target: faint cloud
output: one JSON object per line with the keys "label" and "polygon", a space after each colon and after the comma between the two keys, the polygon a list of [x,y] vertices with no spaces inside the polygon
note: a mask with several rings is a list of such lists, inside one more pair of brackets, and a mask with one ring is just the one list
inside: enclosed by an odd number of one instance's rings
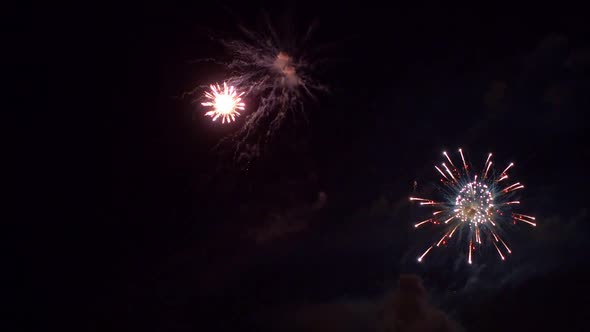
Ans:
{"label": "faint cloud", "polygon": [[317,210],[322,209],[325,205],[327,201],[327,195],[325,192],[321,191],[320,191],[316,200],[313,204],[312,207],[313,210]]}
{"label": "faint cloud", "polygon": [[395,217],[399,213],[400,209],[408,205],[408,201],[407,197],[399,198],[391,198],[391,193],[385,193],[372,200],[368,207],[364,207],[355,212],[355,219],[363,220],[367,218],[384,217]]}
{"label": "faint cloud", "polygon": [[254,230],[250,234],[254,239],[257,244],[262,244],[294,233],[298,233],[304,231],[308,228],[308,222],[304,220],[292,220],[288,219],[284,216],[278,215],[273,215],[267,223],[263,226]]}
{"label": "faint cloud", "polygon": [[[582,48],[575,46],[565,35],[553,33],[540,40],[536,46],[520,57],[520,65],[512,68],[513,61],[509,61],[504,65],[510,71],[502,71],[506,77],[502,79],[495,79],[491,81],[482,96],[482,101],[488,112],[484,118],[479,118],[470,129],[470,136],[477,136],[492,126],[502,123],[508,123],[508,115],[513,123],[524,123],[529,127],[538,130],[564,131],[573,128],[583,126],[584,121],[582,109],[587,102],[586,94],[588,83],[588,77],[582,72],[590,67],[590,49],[586,46]],[[531,109],[535,110],[536,116],[532,117],[528,114]]]}
{"label": "faint cloud", "polygon": [[399,281],[397,290],[390,295],[385,297],[381,307],[381,317],[378,327],[378,331],[449,331],[456,331],[457,327],[453,321],[444,313],[429,303],[427,292],[422,283],[422,281],[417,275],[401,275]]}
{"label": "faint cloud", "polygon": [[554,33],[549,35],[540,41],[536,48],[525,57],[524,64],[527,71],[536,70],[554,62],[556,58],[562,56],[568,45],[568,38],[561,34]]}
{"label": "faint cloud", "polygon": [[265,224],[248,232],[248,236],[254,239],[257,244],[264,244],[293,234],[302,232],[307,230],[315,213],[320,210],[326,205],[328,195],[321,190],[313,203],[269,214]]}
{"label": "faint cloud", "polygon": [[463,297],[468,293],[478,292],[503,288],[508,286],[514,287],[550,272],[557,268],[565,268],[574,266],[582,257],[574,253],[579,252],[585,252],[588,248],[584,231],[581,231],[589,219],[589,212],[588,208],[582,208],[569,218],[555,215],[550,217],[538,218],[537,227],[526,234],[527,241],[518,243],[518,249],[513,250],[509,263],[485,264],[473,266],[469,273],[469,278],[456,294]]}
{"label": "faint cloud", "polygon": [[552,105],[556,109],[558,109],[571,99],[572,95],[572,91],[567,87],[561,84],[557,84],[549,87],[545,89],[543,99],[544,97],[544,101]]}
{"label": "faint cloud", "polygon": [[371,299],[347,300],[316,304],[306,304],[290,310],[280,321],[275,322],[274,330],[289,331],[312,331],[325,332],[340,331],[401,332],[408,331],[421,332],[438,331],[442,332],[459,330],[459,326],[443,312],[435,307],[429,302],[428,293],[422,284],[422,280],[417,275],[401,275],[396,288],[388,289],[381,296]]}
{"label": "faint cloud", "polygon": [[586,69],[590,67],[590,48],[584,48],[582,49],[572,50],[567,58],[564,63],[564,66],[568,69],[576,71]]}
{"label": "faint cloud", "polygon": [[309,304],[296,310],[294,315],[291,318],[298,331],[320,332],[375,331],[376,313],[376,304],[369,301],[343,301],[339,302],[318,304]]}
{"label": "faint cloud", "polygon": [[491,82],[490,86],[486,92],[484,96],[484,103],[490,111],[498,111],[502,110],[505,106],[505,99],[507,87],[507,82],[495,80]]}

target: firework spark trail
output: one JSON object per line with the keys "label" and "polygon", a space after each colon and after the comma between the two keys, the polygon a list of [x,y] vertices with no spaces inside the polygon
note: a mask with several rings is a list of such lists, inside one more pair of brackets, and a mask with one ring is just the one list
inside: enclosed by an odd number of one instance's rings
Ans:
{"label": "firework spark trail", "polygon": [[416,228],[424,224],[432,221],[434,219],[428,219],[426,220],[425,220],[416,224],[415,223],[415,228]]}
{"label": "firework spark trail", "polygon": [[510,249],[502,239],[500,239],[500,241],[504,246],[509,254],[513,252],[510,250]]}
{"label": "firework spark trail", "polygon": [[534,217],[524,215],[516,213],[513,213],[513,220],[517,221],[521,221],[529,224],[533,226],[536,226],[536,223],[532,221],[536,220],[535,219]]}
{"label": "firework spark trail", "polygon": [[437,166],[434,167],[442,177],[440,181],[446,189],[448,196],[442,201],[426,198],[411,197],[409,201],[415,201],[424,206],[436,206],[436,211],[432,212],[432,217],[419,223],[415,224],[415,228],[425,225],[439,225],[445,229],[444,235],[428,248],[418,259],[420,263],[434,247],[444,246],[455,233],[457,229],[467,229],[468,247],[468,263],[472,265],[474,253],[479,253],[478,246],[485,246],[491,243],[495,248],[501,260],[505,260],[507,255],[513,252],[499,234],[502,226],[509,221],[526,223],[536,227],[535,218],[531,216],[512,212],[513,207],[521,203],[517,200],[509,200],[515,191],[525,187],[519,182],[501,187],[498,183],[508,177],[507,171],[515,165],[511,163],[499,174],[492,171],[492,153],[489,154],[481,171],[481,179],[477,175],[469,176],[470,165],[466,161],[462,149],[458,149],[463,165],[463,169],[457,169],[450,156],[445,151],[443,154],[453,168],[452,171],[445,163],[441,164],[445,171]]}
{"label": "firework spark trail", "polygon": [[436,170],[446,179],[448,180],[448,179],[442,170],[435,165]]}
{"label": "firework spark trail", "polygon": [[467,173],[468,169],[467,164],[466,164],[463,153],[461,147],[459,150],[459,154],[460,153],[464,168],[464,169]]}
{"label": "firework spark trail", "polygon": [[472,264],[472,240],[470,240],[469,245],[469,250],[468,263],[471,264]]}
{"label": "firework spark trail", "polygon": [[502,171],[501,175],[505,175],[508,170],[513,166],[514,166],[514,163],[510,163],[504,170],[505,171]]}
{"label": "firework spark trail", "polygon": [[445,150],[443,153],[448,160],[450,164],[454,167],[457,167],[453,164],[452,160],[451,160]]}
{"label": "firework spark trail", "polygon": [[505,260],[505,258],[502,254],[502,253],[498,247],[495,242],[492,242],[497,251],[500,256],[502,260]]}
{"label": "firework spark trail", "polygon": [[508,176],[504,174],[505,175],[503,175],[497,180],[496,181],[496,182],[500,182],[508,178]]}
{"label": "firework spark trail", "polygon": [[487,165],[487,168],[486,169],[483,177],[484,179],[487,178],[487,175],[490,168],[492,164],[491,160]]}
{"label": "firework spark trail", "polygon": [[516,190],[525,188],[524,187],[524,185],[522,185],[518,182],[514,184],[507,187],[502,191],[505,193],[507,193]]}
{"label": "firework spark trail", "polygon": [[506,202],[502,204],[504,205],[509,205],[520,204],[520,201],[509,201],[511,202]]}
{"label": "firework spark trail", "polygon": [[428,253],[432,248],[434,246],[430,246],[418,259],[419,262],[423,261],[422,260]]}
{"label": "firework spark trail", "polygon": [[492,156],[492,153],[489,153],[489,154],[484,165],[484,169],[490,160]]}
{"label": "firework spark trail", "polygon": [[442,166],[445,168],[448,173],[452,178],[456,183],[457,181],[457,180],[453,175],[452,173],[446,165],[445,163],[442,163]]}

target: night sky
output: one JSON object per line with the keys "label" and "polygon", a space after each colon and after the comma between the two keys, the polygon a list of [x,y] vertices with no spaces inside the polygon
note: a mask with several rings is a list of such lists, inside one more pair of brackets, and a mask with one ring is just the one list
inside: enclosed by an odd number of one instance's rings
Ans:
{"label": "night sky", "polygon": [[[443,5],[401,5],[363,2],[353,5],[305,2],[233,3],[193,1],[48,8],[19,8],[25,18],[14,26],[14,41],[25,50],[9,73],[22,96],[21,105],[37,109],[27,115],[32,136],[20,131],[13,151],[27,163],[19,169],[30,175],[14,196],[27,197],[21,225],[33,245],[18,244],[19,258],[34,260],[32,293],[43,300],[19,302],[14,311],[24,323],[39,315],[39,322],[73,326],[79,331],[303,331],[373,331],[370,310],[394,287],[401,272],[420,275],[433,303],[466,331],[508,331],[549,327],[572,331],[587,330],[588,286],[588,187],[590,83],[590,27],[583,9],[504,6],[492,3],[456,8]],[[227,152],[213,147],[242,124],[245,116],[226,126],[204,116],[204,109],[182,93],[227,77],[225,68],[198,59],[228,59],[217,37],[243,38],[237,25],[263,32],[265,12],[286,42],[316,21],[318,26],[307,48],[324,61],[313,75],[331,90],[304,101],[308,121],[292,117],[249,164],[236,164]],[[467,267],[458,247],[419,265],[415,259],[430,236],[412,227],[426,212],[409,203],[415,180],[420,191],[437,180],[433,164],[442,160],[442,150],[454,151],[461,146],[473,162],[482,164],[490,151],[500,166],[515,161],[514,178],[525,184],[522,209],[537,217],[537,228],[519,227],[510,239],[514,252],[505,263],[492,256]],[[305,317],[335,317],[343,326],[304,327]],[[39,74],[48,74],[49,82],[33,83]],[[355,325],[355,319],[369,321],[365,326]],[[344,305],[351,314],[338,313]],[[35,146],[34,157],[25,147]],[[50,101],[51,107],[35,106]]]}

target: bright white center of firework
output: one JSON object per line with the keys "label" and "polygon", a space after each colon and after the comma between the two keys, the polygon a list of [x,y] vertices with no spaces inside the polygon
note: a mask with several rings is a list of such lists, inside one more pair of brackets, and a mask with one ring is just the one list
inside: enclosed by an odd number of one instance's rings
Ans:
{"label": "bright white center of firework", "polygon": [[455,211],[462,222],[468,222],[474,224],[479,224],[484,223],[490,220],[494,209],[493,200],[493,196],[486,184],[474,181],[465,185],[460,191],[455,200]]}
{"label": "bright white center of firework", "polygon": [[201,103],[204,106],[209,106],[213,107],[213,111],[209,111],[204,115],[213,117],[213,121],[220,117],[222,118],[222,123],[234,121],[235,117],[240,115],[239,110],[244,110],[244,104],[241,100],[242,93],[238,94],[236,90],[233,86],[228,86],[224,81],[223,88],[218,85],[210,85],[211,92],[205,92],[205,97],[211,101]]}
{"label": "bright white center of firework", "polygon": [[226,114],[231,114],[234,110],[236,107],[236,103],[232,96],[231,96],[223,94],[221,95],[217,95],[215,99],[215,108],[217,112],[225,115]]}

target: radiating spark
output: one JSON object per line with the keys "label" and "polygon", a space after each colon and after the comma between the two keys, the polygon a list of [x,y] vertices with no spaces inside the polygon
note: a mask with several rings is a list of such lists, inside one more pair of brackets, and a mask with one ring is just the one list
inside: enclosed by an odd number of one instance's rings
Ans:
{"label": "radiating spark", "polygon": [[508,193],[508,192],[524,188],[524,186],[519,183],[521,182],[517,182],[507,187],[502,190],[504,193]]}
{"label": "radiating spark", "polygon": [[504,246],[509,254],[513,253],[512,252],[510,249],[502,239],[500,239],[500,241]]}
{"label": "radiating spark", "polygon": [[442,243],[445,238],[446,238],[449,233],[446,233],[438,242],[436,245],[437,247],[441,245],[439,244]]}
{"label": "radiating spark", "polygon": [[472,240],[470,240],[469,247],[469,252],[468,263],[471,264],[472,264]]}
{"label": "radiating spark", "polygon": [[485,173],[483,177],[484,179],[487,178],[487,175],[490,168],[492,164],[491,160],[487,165],[487,167],[485,171]]}
{"label": "radiating spark", "polygon": [[467,165],[465,161],[463,153],[461,147],[459,150],[459,154],[460,153],[464,168],[465,172],[466,171],[468,170]]}
{"label": "radiating spark", "polygon": [[434,166],[437,170],[445,179],[449,180],[442,170],[435,165],[436,166]]}
{"label": "radiating spark", "polygon": [[502,260],[505,260],[505,258],[502,254],[500,250],[494,241],[493,244],[496,249]]}
{"label": "radiating spark", "polygon": [[446,151],[442,153],[446,156],[446,157],[450,163],[454,168],[456,168],[452,161],[446,152]]}
{"label": "radiating spark", "polygon": [[430,246],[418,259],[418,262],[421,262],[422,260],[428,253],[432,248],[434,246]]}
{"label": "radiating spark", "polygon": [[457,180],[453,175],[452,173],[446,165],[445,163],[442,163],[442,165],[446,170],[451,177],[452,177],[455,182],[457,182]]}
{"label": "radiating spark", "polygon": [[508,178],[508,175],[503,175],[497,180],[495,181],[498,182],[499,182],[504,180]]}
{"label": "radiating spark", "polygon": [[[469,264],[473,263],[473,255],[484,251],[477,250],[477,246],[493,244],[503,261],[512,251],[499,234],[502,226],[509,225],[513,222],[520,221],[536,226],[534,217],[512,212],[514,206],[520,204],[520,200],[510,200],[516,190],[523,189],[524,185],[519,182],[503,187],[498,183],[508,177],[507,171],[515,164],[510,163],[502,173],[493,172],[491,167],[495,164],[491,159],[493,153],[489,154],[484,165],[481,180],[476,173],[471,177],[468,173],[470,166],[466,161],[462,149],[458,149],[463,163],[463,169],[456,169],[451,158],[445,151],[443,154],[449,163],[454,167],[453,172],[443,161],[442,168],[434,167],[447,181],[442,181],[441,185],[445,187],[441,192],[446,196],[444,200],[411,197],[410,201],[417,201],[424,206],[436,206],[436,210],[432,213],[432,217],[415,225],[416,228],[425,223],[431,223],[445,229],[444,235],[432,246],[427,249],[418,259],[420,262],[433,247],[439,247],[446,239],[450,239],[460,227],[463,231],[458,234],[466,234],[469,240],[469,253],[468,260]],[[498,242],[503,244],[499,246]]]}
{"label": "radiating spark", "polygon": [[485,168],[490,160],[491,156],[492,158],[492,153],[489,153],[489,154],[484,165],[484,169]]}
{"label": "radiating spark", "polygon": [[501,175],[505,175],[509,168],[510,169],[514,164],[515,163],[511,163],[505,168],[507,169],[503,169],[505,170],[501,172]]}
{"label": "radiating spark", "polygon": [[428,201],[426,202],[421,202],[420,205],[438,205],[443,204],[442,202]]}
{"label": "radiating spark", "polygon": [[493,236],[496,242],[500,241],[499,240],[495,233],[492,231],[491,233]]}
{"label": "radiating spark", "polygon": [[530,216],[522,214],[516,213],[513,214],[521,217],[528,218],[534,220],[537,218]]}
{"label": "radiating spark", "polygon": [[503,203],[505,205],[509,205],[520,204],[520,201],[512,201]]}
{"label": "radiating spark", "polygon": [[218,84],[210,85],[211,92],[205,92],[204,96],[211,101],[200,103],[204,106],[210,106],[214,109],[205,113],[206,116],[211,116],[213,121],[216,121],[221,116],[222,123],[234,121],[236,117],[240,115],[239,110],[244,110],[245,104],[241,101],[241,97],[244,93],[243,92],[238,94],[234,86],[229,86],[224,81],[222,89]]}
{"label": "radiating spark", "polygon": [[533,226],[536,226],[536,223],[534,223],[525,219],[518,218],[514,218],[514,220],[521,221],[529,224]]}
{"label": "radiating spark", "polygon": [[424,224],[432,221],[434,219],[429,219],[425,220],[416,224],[415,225],[416,228]]}
{"label": "radiating spark", "polygon": [[513,219],[519,221],[521,221],[529,224],[533,226],[537,226],[535,225],[537,224],[531,221],[526,219],[527,217],[533,220],[535,220],[535,218],[519,214],[514,214],[513,212]]}

